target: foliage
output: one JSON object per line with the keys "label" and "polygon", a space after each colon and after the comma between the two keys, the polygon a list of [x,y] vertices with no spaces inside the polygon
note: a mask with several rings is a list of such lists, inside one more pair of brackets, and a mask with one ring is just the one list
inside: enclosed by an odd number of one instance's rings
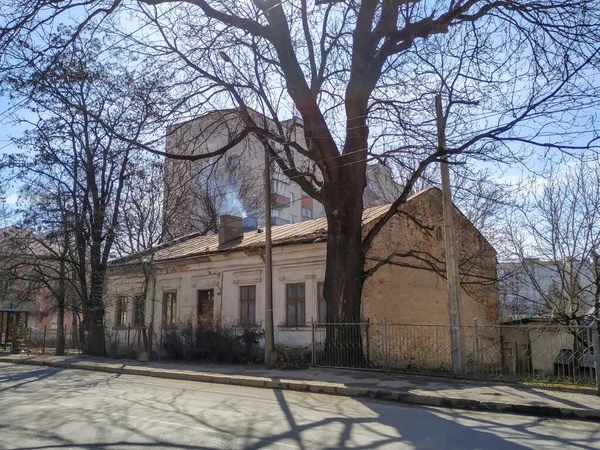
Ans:
{"label": "foliage", "polygon": [[[259,328],[243,328],[217,320],[210,323],[196,323],[189,318],[171,327],[163,327],[162,332],[162,349],[166,354],[168,359],[194,361],[208,361],[234,363],[241,363],[257,361],[261,358],[259,351],[259,344],[264,337],[264,330]],[[156,342],[160,342],[161,336],[157,336]]]}

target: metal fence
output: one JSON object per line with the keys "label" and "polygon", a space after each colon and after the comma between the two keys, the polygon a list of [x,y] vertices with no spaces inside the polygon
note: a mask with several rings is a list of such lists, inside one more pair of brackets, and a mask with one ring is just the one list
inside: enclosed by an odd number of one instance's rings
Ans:
{"label": "metal fence", "polygon": [[[534,381],[550,383],[568,383],[580,385],[596,385],[593,346],[593,333],[590,327],[551,325],[482,326],[475,324],[459,327],[464,337],[462,345],[454,350],[462,353],[465,366],[463,376],[469,378],[514,381]],[[375,323],[367,321],[360,323],[312,323],[312,365],[417,373],[433,375],[453,375],[452,358],[451,327],[447,325],[422,325],[385,322]]]}
{"label": "metal fence", "polygon": [[[226,362],[242,362],[259,360],[263,353],[259,349],[265,331],[258,327],[244,327],[214,323],[191,324],[186,322],[167,326],[137,325],[129,323],[121,326],[99,325],[104,338],[104,351],[106,356],[114,358],[146,361],[151,360],[191,360],[195,361],[210,360]],[[11,331],[6,348],[0,348],[8,352],[48,355],[54,355],[58,338],[56,329],[27,328]],[[74,334],[71,329],[65,329],[65,354],[80,353],[86,344],[91,330],[87,328],[78,328]]]}
{"label": "metal fence", "polygon": [[146,361],[152,359],[152,353],[153,339],[151,326],[127,324],[129,325],[118,327],[104,327],[105,347],[107,356],[114,358],[122,358]]}
{"label": "metal fence", "polygon": [[[9,334],[6,346],[4,350],[17,353],[40,354],[53,354],[57,345],[58,335],[58,331],[55,329],[29,327],[13,331]],[[70,329],[65,328],[65,353],[79,353],[80,349],[77,337],[73,335]]]}
{"label": "metal fence", "polygon": [[171,360],[204,361],[208,360],[235,363],[255,361],[263,355],[259,350],[261,340],[265,334],[259,327],[243,327],[223,324],[213,321],[204,321],[200,323],[183,322],[166,326],[138,326],[128,325],[120,328],[105,328],[106,350],[109,357],[145,360]]}

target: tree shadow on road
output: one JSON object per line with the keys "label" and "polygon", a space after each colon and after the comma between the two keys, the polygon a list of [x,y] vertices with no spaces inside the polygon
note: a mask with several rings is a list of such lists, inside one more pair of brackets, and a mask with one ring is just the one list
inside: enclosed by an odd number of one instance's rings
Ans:
{"label": "tree shadow on road", "polygon": [[[14,408],[13,420],[5,421],[0,418],[0,434],[13,437],[13,448],[53,449],[66,448],[180,448],[184,449],[223,448],[254,450],[272,446],[310,450],[318,448],[339,449],[365,449],[378,448],[459,449],[463,450],[542,448],[551,442],[555,447],[589,449],[600,444],[600,425],[594,430],[575,421],[557,421],[532,417],[458,411],[410,406],[368,399],[359,399],[302,392],[260,389],[131,376],[105,378],[99,373],[83,371],[65,371],[57,377],[42,373],[55,369],[44,368],[21,374],[0,372],[0,377],[13,377],[13,382],[22,380],[30,384],[7,404],[6,412],[10,413],[15,399],[40,400],[39,408]],[[21,444],[18,435],[36,438],[36,446]],[[79,429],[85,429],[84,443],[80,440]]]}
{"label": "tree shadow on road", "polygon": [[[62,371],[64,369],[46,367],[44,368],[38,369],[31,371],[18,370],[17,368],[13,369],[4,368],[0,373],[0,393],[8,390],[20,388],[24,386],[53,376]],[[6,386],[7,383],[16,383],[17,383]]]}
{"label": "tree shadow on road", "polygon": [[[470,428],[433,413],[429,408],[408,407],[380,402],[353,400],[372,411],[367,417],[334,417],[303,425],[298,424],[282,391],[275,391],[275,396],[290,427],[289,431],[270,438],[275,442],[293,440],[300,449],[310,449],[313,441],[318,441],[319,428],[336,424],[341,430],[336,441],[326,443],[328,448],[337,449],[393,448],[402,444],[419,448],[472,450],[485,448],[496,449],[523,449],[527,447],[506,440],[494,434]],[[375,440],[361,442],[361,435],[378,436]],[[260,449],[262,445],[258,443],[244,448],[247,450]],[[323,396],[323,402],[328,398]]]}

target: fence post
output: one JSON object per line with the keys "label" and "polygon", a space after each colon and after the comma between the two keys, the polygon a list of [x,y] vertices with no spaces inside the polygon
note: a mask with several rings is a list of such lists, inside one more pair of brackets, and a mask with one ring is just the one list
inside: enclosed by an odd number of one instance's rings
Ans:
{"label": "fence post", "polygon": [[593,348],[594,352],[595,371],[596,381],[597,395],[600,395],[600,338],[598,328],[600,325],[598,322],[598,318],[592,325]]}
{"label": "fence post", "polygon": [[129,321],[127,328],[127,352],[126,359],[129,359],[130,353],[130,338],[131,324]]}
{"label": "fence post", "polygon": [[315,325],[313,317],[311,317],[311,330],[312,334],[311,353],[311,365],[314,366],[316,365],[315,344]]}
{"label": "fence post", "polygon": [[153,359],[153,352],[154,334],[153,336],[154,328],[154,323],[152,320],[147,328],[147,347],[148,361],[152,361]]}
{"label": "fence post", "polygon": [[370,318],[367,318],[366,325],[366,359],[367,367],[370,367]]}
{"label": "fence post", "polygon": [[532,359],[531,342],[530,329],[528,326],[525,331],[526,339],[526,357],[527,365],[526,370],[528,375],[529,375],[533,374],[533,363]]}
{"label": "fence post", "polygon": [[479,356],[479,352],[478,329],[478,319],[474,317],[474,335],[473,339],[474,351],[474,372],[477,377],[480,371]]}
{"label": "fence post", "polygon": [[390,355],[389,354],[388,330],[388,324],[387,319],[384,319],[384,342],[385,364],[385,370],[389,370],[390,361],[389,360]]}
{"label": "fence post", "polygon": [[46,354],[45,353],[46,334],[47,329],[47,325],[44,325],[43,345],[42,350],[42,355]]}

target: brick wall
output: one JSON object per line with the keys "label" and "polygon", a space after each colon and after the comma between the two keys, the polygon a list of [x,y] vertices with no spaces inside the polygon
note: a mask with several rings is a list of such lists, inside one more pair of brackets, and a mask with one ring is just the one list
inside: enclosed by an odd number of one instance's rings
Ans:
{"label": "brick wall", "polygon": [[[402,208],[402,214],[392,219],[379,234],[367,256],[371,265],[393,253],[404,254],[381,268],[364,283],[362,316],[376,323],[386,320],[391,323],[426,325],[449,325],[449,317],[446,280],[440,273],[445,275],[445,256],[441,192],[435,188],[421,193]],[[499,305],[496,278],[496,254],[493,248],[456,208],[454,214],[463,288],[461,293],[462,317],[464,325],[473,326],[476,318],[479,326],[497,324]],[[388,337],[398,343],[396,350],[389,358],[398,365],[409,365],[450,366],[450,344],[448,327],[433,328],[397,327],[395,333],[390,329]],[[474,347],[473,330],[468,328],[465,332],[468,357]],[[487,363],[497,365],[496,356],[489,355]],[[492,346],[496,346],[496,338],[492,338]],[[429,266],[435,266],[439,273]],[[413,256],[406,255],[412,251]]]}

